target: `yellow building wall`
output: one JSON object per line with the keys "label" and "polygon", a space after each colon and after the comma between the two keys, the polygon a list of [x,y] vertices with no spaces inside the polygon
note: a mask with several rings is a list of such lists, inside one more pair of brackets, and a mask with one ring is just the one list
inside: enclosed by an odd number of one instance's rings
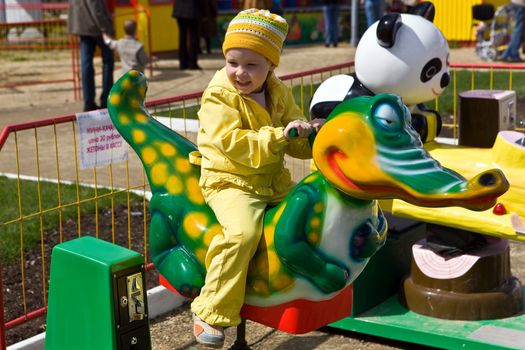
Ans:
{"label": "yellow building wall", "polygon": [[475,41],[472,13],[472,6],[483,3],[483,0],[433,0],[436,12],[434,23],[442,32],[448,41]]}
{"label": "yellow building wall", "polygon": [[175,18],[171,18],[172,8],[172,4],[167,5],[158,5],[150,6],[152,20],[151,21],[152,43],[153,51],[156,52],[179,50],[179,40],[178,27]]}
{"label": "yellow building wall", "polygon": [[[171,17],[172,7],[171,3],[164,5],[154,5],[146,7],[144,11],[135,13],[131,6],[115,6],[114,20],[117,38],[121,38],[124,36],[123,25],[125,20],[129,19],[133,19],[137,20],[138,26],[137,35],[140,41],[143,42],[145,48],[148,53],[153,52],[173,51],[178,49],[179,45],[178,32],[178,27],[175,19]],[[151,39],[148,34],[148,20],[151,33]],[[149,40],[151,40],[151,49],[150,46]],[[149,10],[149,16],[146,14]]]}
{"label": "yellow building wall", "polygon": [[500,6],[508,4],[511,0],[429,0],[434,3],[436,10],[436,15],[433,23],[442,31],[447,40],[452,41],[475,41],[475,26],[477,23],[472,18],[472,6],[479,4],[492,4],[495,9]]}

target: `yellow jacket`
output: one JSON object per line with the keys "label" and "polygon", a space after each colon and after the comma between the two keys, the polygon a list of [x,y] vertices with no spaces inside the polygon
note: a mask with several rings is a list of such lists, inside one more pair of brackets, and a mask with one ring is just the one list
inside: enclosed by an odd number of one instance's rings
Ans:
{"label": "yellow jacket", "polygon": [[198,113],[200,124],[197,141],[199,150],[202,155],[200,185],[204,187],[219,187],[225,182],[234,184],[259,195],[272,196],[280,194],[288,190],[292,182],[290,174],[284,165],[284,154],[303,159],[311,158],[311,149],[307,139],[286,140],[283,133],[285,125],[296,119],[306,120],[294,100],[291,90],[271,72],[266,82],[267,107],[268,111],[251,98],[241,94],[232,86],[227,77],[225,67],[217,72],[203,93],[201,107]]}

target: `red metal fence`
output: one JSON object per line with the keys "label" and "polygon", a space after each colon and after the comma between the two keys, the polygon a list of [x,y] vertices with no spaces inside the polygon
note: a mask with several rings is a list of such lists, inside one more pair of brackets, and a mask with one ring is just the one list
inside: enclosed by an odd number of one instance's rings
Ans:
{"label": "red metal fence", "polygon": [[12,72],[8,72],[4,83],[0,84],[0,88],[11,88],[22,86],[44,84],[71,83],[73,88],[74,99],[80,99],[80,78],[78,44],[78,38],[68,34],[66,21],[68,2],[56,2],[45,3],[37,2],[0,4],[0,48],[0,52],[7,60],[26,61],[36,57],[43,57],[50,59],[55,56],[69,53],[71,57],[71,68],[69,76],[57,78],[33,79],[42,72],[27,72],[23,76],[17,75],[10,81],[9,76]]}
{"label": "red metal fence", "polygon": [[[74,100],[79,100],[81,96],[81,79],[79,49],[79,36],[69,34],[67,28],[67,12],[69,5],[67,1],[61,1],[44,3],[26,3],[8,4],[0,3],[0,54],[8,60],[23,61],[42,59],[53,61],[53,57],[67,55],[71,56],[69,72],[63,70],[61,60],[56,60],[55,70],[62,68],[60,77],[56,77],[52,72],[40,72],[41,67],[36,67],[37,71],[27,70],[23,76],[7,71],[5,81],[0,84],[0,88],[13,88],[22,86],[63,83],[71,83]],[[136,8],[128,13],[119,14],[118,16],[136,18],[140,14],[145,15],[147,43],[151,44],[150,9]],[[150,54],[150,61],[148,67],[150,76],[154,73]],[[151,47],[147,47],[147,51],[151,53]],[[41,79],[34,79],[35,76],[41,76]]]}

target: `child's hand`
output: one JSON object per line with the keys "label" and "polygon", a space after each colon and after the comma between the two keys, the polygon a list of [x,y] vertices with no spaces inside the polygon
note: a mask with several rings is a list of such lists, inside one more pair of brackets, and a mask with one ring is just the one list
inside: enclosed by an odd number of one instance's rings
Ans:
{"label": "child's hand", "polygon": [[285,127],[284,131],[284,135],[287,140],[289,140],[293,138],[290,134],[291,129],[295,128],[296,129],[298,133],[297,137],[301,137],[304,138],[309,136],[312,131],[313,127],[308,123],[300,120],[296,120],[291,122]]}
{"label": "child's hand", "polygon": [[318,132],[322,125],[324,124],[325,120],[326,119],[320,118],[316,118],[318,119],[314,119],[310,121],[309,120],[309,124]]}

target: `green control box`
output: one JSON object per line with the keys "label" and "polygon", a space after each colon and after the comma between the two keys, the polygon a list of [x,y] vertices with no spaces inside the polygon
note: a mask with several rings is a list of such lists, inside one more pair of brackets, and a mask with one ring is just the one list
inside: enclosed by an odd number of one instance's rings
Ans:
{"label": "green control box", "polygon": [[144,259],[141,254],[90,236],[86,236],[54,246],[52,253],[45,346],[46,350],[63,350],[67,349],[84,350],[124,349],[128,350],[151,350],[144,270]]}

